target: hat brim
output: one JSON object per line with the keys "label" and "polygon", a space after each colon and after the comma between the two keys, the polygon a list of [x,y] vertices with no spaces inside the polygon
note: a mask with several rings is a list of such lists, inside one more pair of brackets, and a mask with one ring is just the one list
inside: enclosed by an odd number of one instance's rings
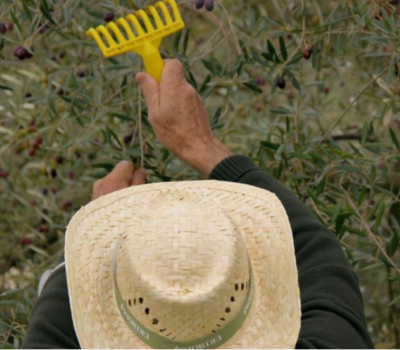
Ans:
{"label": "hat brim", "polygon": [[248,185],[216,181],[196,181],[190,182],[162,183],[138,186],[122,190],[100,198],[84,207],[73,217],[67,229],[65,255],[68,286],[74,326],[81,348],[124,348],[141,349],[149,347],[138,338],[125,323],[119,312],[115,300],[111,270],[113,250],[118,239],[125,231],[126,224],[139,208],[141,203],[154,193],[188,190],[204,195],[218,203],[235,222],[241,232],[252,262],[254,274],[254,300],[249,315],[241,328],[231,339],[220,347],[225,348],[295,348],[300,329],[301,313],[299,285],[292,233],[286,212],[278,198],[272,193],[262,189]]}

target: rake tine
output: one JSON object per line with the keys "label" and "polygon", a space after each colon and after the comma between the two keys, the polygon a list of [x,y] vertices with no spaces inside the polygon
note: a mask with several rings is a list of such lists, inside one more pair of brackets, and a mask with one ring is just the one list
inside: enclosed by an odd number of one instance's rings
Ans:
{"label": "rake tine", "polygon": [[163,2],[159,2],[155,4],[155,7],[161,9],[165,18],[166,24],[166,25],[170,25],[173,24],[173,21],[171,16],[166,6]]}
{"label": "rake tine", "polygon": [[159,29],[163,27],[164,27],[164,25],[159,14],[155,8],[154,6],[148,6],[146,10],[151,13],[151,14],[153,17],[157,27]]}
{"label": "rake tine", "polygon": [[97,28],[97,32],[103,34],[107,41],[110,47],[111,47],[116,44],[114,40],[106,28],[102,25]]}
{"label": "rake tine", "polygon": [[112,31],[113,31],[117,38],[119,42],[119,44],[125,43],[126,41],[126,39],[123,35],[118,27],[112,22],[110,22],[107,26],[108,29]]}
{"label": "rake tine", "polygon": [[142,18],[144,22],[148,33],[153,32],[155,30],[147,14],[143,10],[139,10],[136,14],[136,16]]}
{"label": "rake tine", "polygon": [[172,0],[164,0],[166,3],[170,5],[172,9],[174,14],[175,22],[182,20],[180,12],[178,7],[176,3]]}
{"label": "rake tine", "polygon": [[127,19],[131,21],[137,31],[138,35],[138,36],[145,35],[145,34],[144,30],[138,20],[134,15],[131,14],[127,16]]}
{"label": "rake tine", "polygon": [[119,18],[116,23],[122,26],[127,34],[130,40],[132,40],[136,38],[130,26],[127,21],[123,18]]}
{"label": "rake tine", "polygon": [[92,28],[87,31],[87,36],[92,36],[95,40],[97,44],[103,52],[107,50],[108,49],[104,43],[100,36],[96,31],[96,30]]}

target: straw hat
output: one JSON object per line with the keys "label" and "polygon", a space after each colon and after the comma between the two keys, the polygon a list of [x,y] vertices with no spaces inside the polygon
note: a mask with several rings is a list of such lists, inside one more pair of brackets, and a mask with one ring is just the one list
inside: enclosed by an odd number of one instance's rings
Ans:
{"label": "straw hat", "polygon": [[301,313],[297,271],[292,234],[286,213],[281,203],[273,193],[248,185],[216,181],[186,182],[151,184],[129,188],[100,198],[80,210],[69,224],[66,237],[66,264],[68,285],[74,326],[81,348],[294,348],[299,334]]}

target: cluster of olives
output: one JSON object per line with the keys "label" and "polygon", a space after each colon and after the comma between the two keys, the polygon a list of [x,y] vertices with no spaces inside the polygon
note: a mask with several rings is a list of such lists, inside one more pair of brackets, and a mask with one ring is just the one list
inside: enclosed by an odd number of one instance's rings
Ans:
{"label": "cluster of olives", "polygon": [[203,8],[203,5],[209,11],[213,11],[215,6],[214,1],[215,0],[196,0],[196,8],[199,9]]}

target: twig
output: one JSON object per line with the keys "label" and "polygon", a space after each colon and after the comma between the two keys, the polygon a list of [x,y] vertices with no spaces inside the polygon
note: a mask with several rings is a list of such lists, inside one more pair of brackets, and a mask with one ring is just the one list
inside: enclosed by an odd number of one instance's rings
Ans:
{"label": "twig", "polygon": [[371,230],[364,218],[361,214],[351,198],[347,192],[343,187],[342,185],[339,185],[345,194],[347,198],[349,203],[361,221],[362,224],[365,228],[370,237],[374,242],[382,254],[391,264],[397,272],[399,274],[400,274],[400,270],[393,261],[388,255],[384,248],[381,245],[375,235]]}
{"label": "twig", "polygon": [[[141,160],[141,168],[144,168],[144,147],[142,131],[142,94],[140,86],[138,84],[138,117],[139,137],[140,142]],[[141,60],[139,60],[138,66],[138,70],[140,73],[142,64],[141,65]]]}
{"label": "twig", "polygon": [[314,150],[328,137],[335,128],[341,121],[348,112],[358,100],[366,91],[370,87],[382,76],[388,71],[389,67],[388,67],[372,80],[357,96],[350,104],[342,114],[336,121],[329,129],[326,133],[314,147]]}
{"label": "twig", "polygon": [[219,1],[219,3],[225,14],[230,28],[231,30],[232,36],[234,37],[236,46],[237,54],[240,55],[241,53],[241,49],[239,43],[239,41],[236,35],[233,27],[232,22],[226,9],[223,5],[222,1]]}
{"label": "twig", "polygon": [[[193,62],[200,60],[204,57],[205,57],[210,53],[216,50],[216,49],[228,38],[224,36],[216,45],[204,53],[196,57],[191,60]],[[230,33],[232,32],[228,32],[228,36]]]}
{"label": "twig", "polygon": [[[109,97],[104,101],[103,100],[102,105],[107,103],[120,93],[126,88],[135,82],[135,79],[132,80],[125,85],[114,93],[114,94]],[[140,66],[140,63],[139,64]]]}

